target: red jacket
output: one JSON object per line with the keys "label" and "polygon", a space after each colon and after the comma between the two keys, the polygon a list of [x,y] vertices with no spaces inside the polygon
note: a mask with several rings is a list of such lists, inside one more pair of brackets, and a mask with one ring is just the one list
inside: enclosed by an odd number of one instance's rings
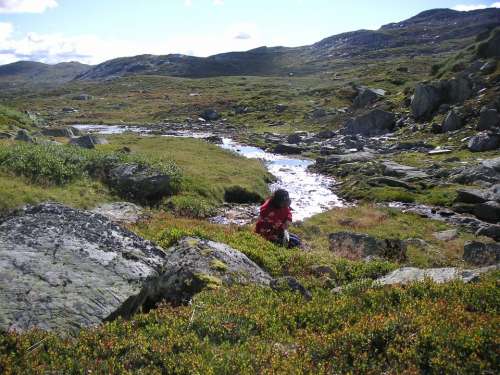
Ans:
{"label": "red jacket", "polygon": [[292,222],[292,213],[289,207],[280,208],[276,209],[270,205],[270,198],[260,207],[260,215],[256,225],[256,233],[258,233],[268,240],[273,241],[278,240],[282,235],[285,229],[285,222]]}

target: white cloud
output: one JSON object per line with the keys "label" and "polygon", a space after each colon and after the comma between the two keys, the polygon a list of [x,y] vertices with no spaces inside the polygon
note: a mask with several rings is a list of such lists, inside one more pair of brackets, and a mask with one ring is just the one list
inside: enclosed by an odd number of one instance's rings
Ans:
{"label": "white cloud", "polygon": [[218,6],[220,5],[224,5],[224,0],[213,0],[213,4]]}
{"label": "white cloud", "polygon": [[0,0],[0,13],[43,13],[46,9],[54,8],[58,6],[57,0]]}
{"label": "white cloud", "polygon": [[[175,53],[198,56],[207,56],[230,51],[244,51],[264,45],[266,42],[256,24],[251,23],[241,23],[230,25],[224,32],[182,35],[174,35],[162,40],[152,40],[148,42],[114,39],[106,39],[93,35],[84,35],[69,37],[62,34],[47,34],[29,33],[20,38],[14,38],[12,24],[0,23],[0,65],[20,60],[40,61],[46,63],[56,63],[64,61],[77,61],[90,64],[96,64],[113,58],[143,54],[166,54]],[[267,42],[280,43],[276,40]]]}
{"label": "white cloud", "polygon": [[469,11],[481,9],[492,8],[500,8],[500,2],[495,2],[488,6],[489,5],[483,4],[459,4],[453,7],[454,10],[461,11]]}
{"label": "white cloud", "polygon": [[184,0],[184,2],[185,6],[190,7],[192,6],[192,0]]}
{"label": "white cloud", "polygon": [[13,30],[13,26],[11,23],[1,22],[0,23],[0,41],[3,41],[7,39],[11,34]]}

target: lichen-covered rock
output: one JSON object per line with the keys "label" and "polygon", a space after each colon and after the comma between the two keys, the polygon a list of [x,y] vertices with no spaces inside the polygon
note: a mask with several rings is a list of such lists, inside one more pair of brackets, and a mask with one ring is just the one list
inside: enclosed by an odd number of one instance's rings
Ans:
{"label": "lichen-covered rock", "polygon": [[382,285],[390,285],[405,284],[430,279],[437,283],[444,283],[456,280],[460,280],[467,283],[478,279],[481,274],[498,268],[495,266],[471,270],[467,270],[455,268],[445,268],[423,269],[408,267],[401,268],[394,271],[385,276],[380,278],[375,281],[375,284]]}
{"label": "lichen-covered rock", "polygon": [[500,244],[496,243],[485,243],[477,241],[472,241],[465,244],[464,249],[463,259],[467,262],[474,265],[481,266],[485,266],[492,265],[500,263]]}
{"label": "lichen-covered rock", "polygon": [[392,260],[403,261],[407,259],[406,250],[406,244],[402,241],[398,239],[380,239],[364,234],[348,232],[337,232],[329,235],[330,249],[333,252],[343,257],[354,259],[360,259],[368,257],[379,257]]}
{"label": "lichen-covered rock", "polygon": [[272,278],[255,263],[242,253],[223,244],[197,238],[183,238],[178,244],[167,250],[167,260],[163,268],[163,272],[155,289],[145,293],[143,302],[147,305],[149,301],[154,302],[164,298],[170,301],[178,303],[186,302],[195,294],[206,288],[216,289],[223,285],[244,284],[254,284],[266,286],[270,285]]}
{"label": "lichen-covered rock", "polygon": [[136,297],[159,277],[166,254],[151,243],[120,227],[100,215],[73,209],[57,204],[48,203],[28,208],[3,220],[0,225],[0,330],[25,330],[36,327],[43,329],[67,332],[98,324],[116,315],[128,316],[141,306]]}

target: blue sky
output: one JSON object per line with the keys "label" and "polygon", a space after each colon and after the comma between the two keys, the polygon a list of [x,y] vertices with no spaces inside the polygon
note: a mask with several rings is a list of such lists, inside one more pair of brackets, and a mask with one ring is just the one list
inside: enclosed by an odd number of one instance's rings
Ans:
{"label": "blue sky", "polygon": [[416,1],[370,0],[345,1],[341,0],[134,0],[0,0],[0,64],[21,60],[34,60],[51,63],[74,60],[90,63],[98,63],[111,58],[146,53],[160,54],[179,53],[202,56],[228,51],[245,50],[264,45],[273,46],[277,45],[294,46],[310,44],[337,33],[362,29],[376,29],[385,24],[406,19],[424,10],[435,8],[454,8],[463,10],[494,6],[500,7],[500,2],[480,0],[420,0]]}

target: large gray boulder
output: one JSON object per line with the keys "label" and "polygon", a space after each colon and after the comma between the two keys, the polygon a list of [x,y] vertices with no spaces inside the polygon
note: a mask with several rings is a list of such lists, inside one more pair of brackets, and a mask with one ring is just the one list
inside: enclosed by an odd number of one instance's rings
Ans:
{"label": "large gray boulder", "polygon": [[429,176],[428,174],[414,167],[399,164],[392,161],[386,161],[381,163],[384,169],[383,174],[386,176],[404,178],[407,180],[419,180],[424,178],[428,178]]}
{"label": "large gray boulder", "polygon": [[406,252],[406,244],[402,241],[398,239],[380,239],[364,234],[348,232],[337,232],[329,235],[330,250],[340,256],[352,259],[360,259],[368,257],[377,257],[399,261],[405,261],[407,257]]}
{"label": "large gray boulder", "polygon": [[500,244],[496,243],[485,243],[476,241],[472,241],[465,244],[464,249],[463,259],[467,262],[474,265],[479,266],[485,266],[492,265],[500,263]]}
{"label": "large gray boulder", "polygon": [[472,83],[470,80],[464,77],[458,77],[446,82],[444,85],[445,89],[445,98],[447,103],[453,104],[457,103],[461,103],[470,98],[473,94]]}
{"label": "large gray boulder", "polygon": [[458,130],[464,127],[464,123],[461,117],[453,110],[450,110],[443,122],[442,126],[442,130],[444,133]]}
{"label": "large gray boulder", "polygon": [[178,244],[167,250],[167,260],[163,267],[163,271],[156,288],[145,293],[143,303],[147,304],[149,298],[152,302],[164,299],[178,303],[187,302],[197,293],[204,289],[216,289],[224,285],[229,286],[235,284],[253,284],[265,286],[269,286],[272,280],[271,276],[264,271],[244,254],[223,244],[197,238],[183,238]]}
{"label": "large gray boulder", "polygon": [[76,136],[73,132],[72,128],[45,128],[41,130],[42,134],[49,137],[61,137],[72,138]]}
{"label": "large gray boulder", "polygon": [[35,142],[34,138],[25,130],[23,129],[20,130],[19,129],[14,139],[17,141],[19,141],[29,143],[33,143]]}
{"label": "large gray boulder", "polygon": [[487,132],[483,132],[478,134],[470,139],[468,145],[468,149],[473,152],[483,152],[488,151],[495,150],[500,148],[500,135],[496,134],[492,134]]}
{"label": "large gray boulder", "polygon": [[353,108],[359,109],[364,108],[378,101],[384,94],[383,90],[379,90],[367,88],[360,88],[358,96],[354,100],[353,104]]}
{"label": "large gray boulder", "polygon": [[481,110],[480,114],[480,118],[478,126],[478,130],[483,131],[492,129],[496,127],[500,127],[500,116],[497,110],[496,109],[492,109],[485,107],[484,106]]}
{"label": "large gray boulder", "polygon": [[365,162],[373,160],[376,156],[372,153],[362,151],[364,152],[357,152],[349,154],[335,155],[331,155],[326,158],[318,158],[316,162],[320,165],[338,165],[350,163],[361,162]]}
{"label": "large gray boulder", "polygon": [[279,154],[301,154],[304,150],[299,146],[293,144],[287,143],[280,143],[282,144],[278,144],[274,149],[273,152]]}
{"label": "large gray boulder", "polygon": [[500,203],[495,201],[488,201],[483,203],[476,205],[473,212],[475,216],[482,220],[495,224],[500,222]]}
{"label": "large gray boulder", "polygon": [[471,270],[460,269],[456,268],[445,268],[423,269],[408,267],[401,268],[394,271],[387,275],[376,280],[374,284],[383,285],[389,285],[408,284],[414,282],[422,281],[426,279],[430,279],[436,283],[444,283],[459,280],[467,283],[477,280],[481,274],[497,269],[496,265],[491,267],[488,267]]}
{"label": "large gray boulder", "polygon": [[108,143],[106,139],[99,137],[95,135],[84,135],[84,136],[72,138],[70,141],[70,144],[78,146],[83,148],[92,149],[96,147],[96,145],[100,145]]}
{"label": "large gray boulder", "polygon": [[427,118],[434,112],[438,109],[443,100],[442,95],[441,88],[435,85],[431,84],[418,84],[417,86],[411,102],[411,109],[413,114],[416,119],[420,119]]}
{"label": "large gray boulder", "polygon": [[22,331],[34,328],[71,333],[83,327],[93,326],[119,316],[128,317],[140,310],[148,310],[164,299],[178,304],[184,302],[203,289],[235,284],[254,284],[269,286],[272,278],[257,265],[240,252],[222,244],[194,238],[186,238],[166,251],[113,223],[102,215],[73,209],[57,204],[44,204],[34,207],[29,207],[3,220],[0,225],[0,292],[0,331],[16,330]]}
{"label": "large gray boulder", "polygon": [[203,111],[200,115],[201,118],[207,121],[216,121],[220,119],[221,117],[219,113],[215,110],[211,109],[206,109],[208,110]]}
{"label": "large gray boulder", "polygon": [[129,198],[139,202],[154,202],[159,200],[164,197],[172,194],[174,190],[172,180],[170,176],[162,172],[147,166],[133,163],[128,163],[112,168],[108,173],[106,181],[109,186],[116,191],[123,197]]}
{"label": "large gray boulder", "polygon": [[451,180],[453,182],[464,184],[479,184],[484,183],[493,184],[500,183],[500,157],[481,161],[478,165],[464,168],[459,170],[452,175]]}
{"label": "large gray boulder", "polygon": [[396,123],[396,116],[392,113],[384,111],[379,109],[375,109],[367,114],[352,119],[347,122],[343,131],[344,133],[353,135],[357,134],[369,137],[377,136],[389,133],[393,131]]}
{"label": "large gray boulder", "polygon": [[137,298],[159,275],[165,259],[164,252],[149,242],[114,224],[100,215],[73,209],[57,204],[43,204],[35,207],[29,207],[1,222],[0,233],[0,330],[25,330],[37,327],[46,330],[74,331],[82,327],[93,326],[115,315],[129,315],[140,307]]}

